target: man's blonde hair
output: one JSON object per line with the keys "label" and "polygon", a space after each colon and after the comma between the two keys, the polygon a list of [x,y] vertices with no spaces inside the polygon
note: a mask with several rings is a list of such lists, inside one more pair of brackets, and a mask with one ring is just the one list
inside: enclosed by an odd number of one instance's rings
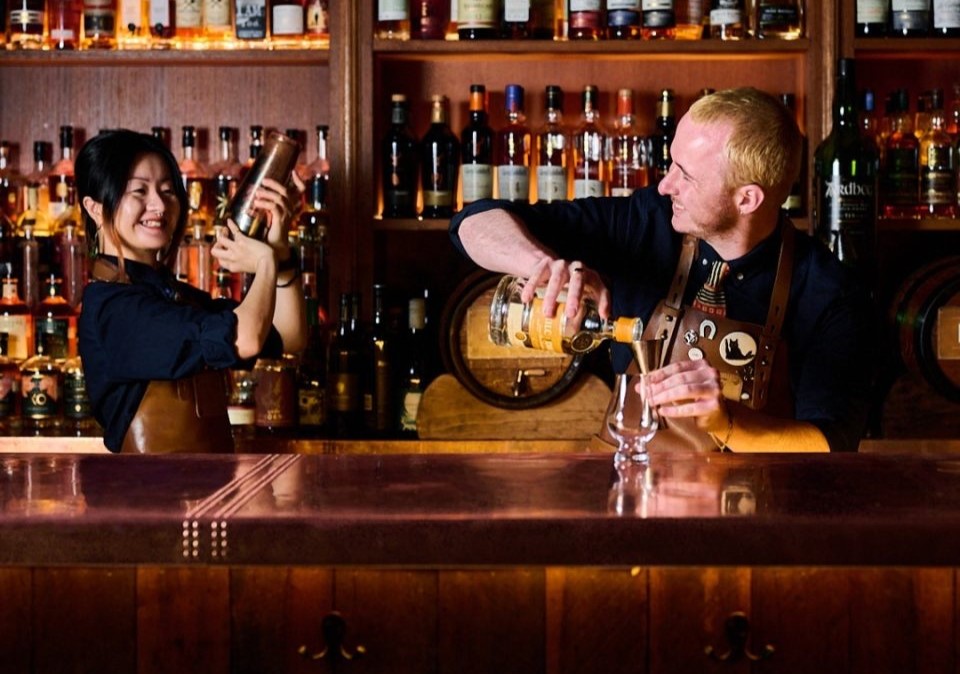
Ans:
{"label": "man's blonde hair", "polygon": [[785,198],[800,172],[802,138],[793,114],[774,96],[754,88],[745,87],[719,91],[698,99],[687,112],[696,123],[730,123],[733,128],[725,150],[730,173],[726,180],[732,188],[755,183],[771,196]]}

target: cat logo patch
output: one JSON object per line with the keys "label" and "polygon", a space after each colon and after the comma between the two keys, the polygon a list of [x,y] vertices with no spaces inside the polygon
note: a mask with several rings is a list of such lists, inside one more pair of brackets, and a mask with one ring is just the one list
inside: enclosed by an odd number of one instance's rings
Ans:
{"label": "cat logo patch", "polygon": [[754,338],[749,334],[745,332],[737,331],[728,334],[721,339],[720,348],[720,355],[723,361],[732,366],[741,367],[750,363],[755,359],[757,351],[757,344]]}

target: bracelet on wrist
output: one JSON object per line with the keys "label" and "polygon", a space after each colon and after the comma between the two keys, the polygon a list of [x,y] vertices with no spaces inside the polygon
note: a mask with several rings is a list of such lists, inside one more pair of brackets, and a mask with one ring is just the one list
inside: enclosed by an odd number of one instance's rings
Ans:
{"label": "bracelet on wrist", "polygon": [[728,444],[732,433],[734,422],[733,414],[729,404],[727,403],[726,399],[723,399],[724,408],[726,412],[728,422],[724,439],[720,440],[716,434],[712,432],[708,432],[708,433],[721,452],[729,450]]}
{"label": "bracelet on wrist", "polygon": [[291,286],[300,276],[300,271],[299,266],[293,268],[293,273],[287,281],[280,283],[279,281],[276,285],[277,288],[286,288]]}

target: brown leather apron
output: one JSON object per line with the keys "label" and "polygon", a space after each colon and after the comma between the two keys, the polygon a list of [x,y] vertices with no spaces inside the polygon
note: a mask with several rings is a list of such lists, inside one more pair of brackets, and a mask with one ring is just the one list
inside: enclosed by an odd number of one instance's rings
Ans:
{"label": "brown leather apron", "polygon": [[[697,255],[699,239],[689,236],[684,237],[680,256],[668,295],[656,308],[642,334],[645,339],[664,338],[661,366],[686,359],[704,359],[719,371],[723,394],[730,404],[735,418],[738,404],[782,418],[793,418],[793,400],[788,384],[788,355],[780,337],[792,277],[796,231],[792,224],[786,221],[781,227],[782,239],[776,275],[766,322],[760,325],[715,316],[688,306],[681,306],[693,262]],[[690,418],[672,418],[663,423],[648,446],[651,451],[692,449],[701,451],[718,450],[717,443]],[[604,427],[598,438],[609,449],[616,445]],[[633,361],[626,372],[635,377],[639,371]],[[770,387],[773,380],[779,385]]]}
{"label": "brown leather apron", "polygon": [[[154,380],[150,381],[122,443],[121,453],[149,454],[172,453],[231,453],[235,450],[227,410],[227,383],[224,371],[205,369],[197,373],[177,380]],[[97,281],[129,283],[128,279],[117,266],[99,257],[93,265],[92,276]]]}

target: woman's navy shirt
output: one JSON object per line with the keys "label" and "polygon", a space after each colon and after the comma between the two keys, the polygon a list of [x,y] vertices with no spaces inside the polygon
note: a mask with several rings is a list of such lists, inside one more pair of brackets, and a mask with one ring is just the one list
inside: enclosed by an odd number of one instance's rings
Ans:
{"label": "woman's navy shirt", "polygon": [[[124,437],[151,380],[173,380],[194,374],[204,368],[220,369],[252,366],[254,359],[240,360],[235,349],[237,318],[234,310],[239,303],[226,299],[214,299],[207,293],[177,281],[169,270],[126,260],[124,264],[130,283],[93,281],[84,288],[82,308],[78,323],[78,346],[93,414],[104,430],[104,443],[110,451],[119,452]],[[283,349],[281,336],[272,328],[261,355],[279,358]],[[104,256],[109,261],[116,262],[115,258]]]}
{"label": "woman's navy shirt", "polygon": [[[790,385],[795,403],[795,419],[812,423],[824,433],[832,451],[856,451],[864,429],[870,404],[879,333],[872,302],[855,277],[824,245],[810,236],[798,235],[793,274],[782,335],[788,346]],[[561,258],[580,261],[602,274],[611,292],[613,316],[641,317],[646,324],[658,303],[667,296],[680,254],[683,237],[672,228],[671,200],[658,194],[654,186],[636,190],[630,198],[591,198],[532,205],[490,200],[474,202],[454,217],[449,230],[455,246],[465,254],[457,233],[463,218],[499,207],[518,215],[535,238]],[[778,263],[781,237],[779,229],[738,260],[727,260],[731,269],[724,286],[729,319],[765,325]],[[702,240],[686,288],[685,305],[689,305],[719,255]],[[613,345],[614,369],[624,371],[632,356],[624,345]]]}

